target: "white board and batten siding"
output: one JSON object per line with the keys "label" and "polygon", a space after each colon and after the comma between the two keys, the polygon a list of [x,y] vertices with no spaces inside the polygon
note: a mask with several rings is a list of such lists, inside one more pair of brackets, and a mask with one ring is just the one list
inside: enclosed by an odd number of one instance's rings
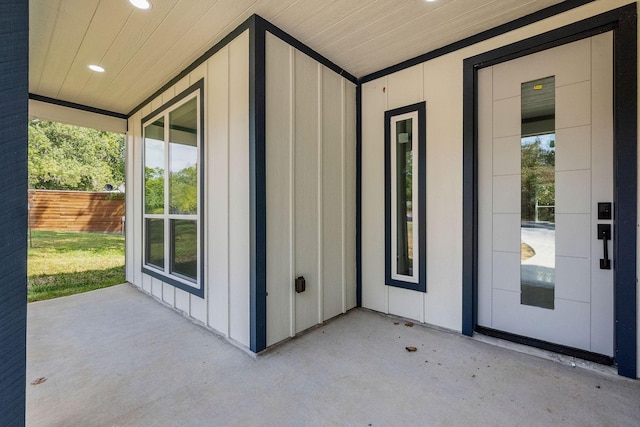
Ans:
{"label": "white board and batten siding", "polygon": [[[362,271],[363,278],[362,301],[364,307],[460,331],[461,305],[461,274],[462,172],[461,168],[462,158],[461,132],[462,108],[452,109],[447,86],[460,83],[459,92],[462,100],[462,69],[447,69],[446,73],[439,74],[437,69],[431,70],[427,64],[420,64],[364,84],[362,90]],[[385,285],[385,234],[384,111],[426,101],[426,195],[426,220],[427,292],[425,293]],[[445,66],[453,65],[450,61],[439,60]]]}
{"label": "white board and batten siding", "polygon": [[[249,33],[245,31],[202,64],[143,108],[129,119],[129,131],[127,135],[127,174],[134,191],[127,191],[127,280],[172,307],[243,346],[249,347],[249,217]],[[205,299],[196,296],[142,273],[142,214],[143,204],[142,173],[143,161],[142,118],[159,108],[200,79],[205,79],[205,111],[204,140],[205,148],[204,196],[201,202],[204,209],[204,273]]]}
{"label": "white board and batten siding", "polygon": [[[267,345],[273,344],[355,307],[356,302],[355,223],[356,175],[355,152],[356,139],[355,130],[355,85],[273,35],[266,33],[266,99],[267,275]],[[299,276],[306,278],[306,292],[295,293],[294,280]]]}
{"label": "white board and batten siding", "polygon": [[[613,0],[608,2],[594,2],[479,43],[363,84],[362,93],[362,299],[363,307],[412,319],[445,328],[462,331],[462,221],[463,61],[467,58],[541,34],[624,5],[629,2],[621,0]],[[426,100],[426,174],[427,292],[423,293],[385,286],[384,185],[384,111]]]}
{"label": "white board and batten siding", "polygon": [[[127,212],[130,219],[127,225],[127,280],[151,295],[245,347],[249,347],[250,308],[249,101],[249,39],[246,31],[129,119],[127,170],[133,182],[133,191],[128,193]],[[267,40],[267,271],[267,344],[272,345],[356,306],[355,213],[356,186],[355,85],[279,39],[268,35]],[[205,298],[203,299],[142,273],[142,198],[132,196],[142,193],[142,118],[160,107],[201,78],[205,78],[205,166],[204,225],[205,247],[204,269]],[[307,291],[297,295],[294,290],[294,278],[302,274],[307,280]]]}

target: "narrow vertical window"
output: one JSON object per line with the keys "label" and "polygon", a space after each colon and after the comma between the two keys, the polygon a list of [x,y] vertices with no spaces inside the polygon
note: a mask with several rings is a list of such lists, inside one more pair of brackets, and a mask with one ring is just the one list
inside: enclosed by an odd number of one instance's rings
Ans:
{"label": "narrow vertical window", "polygon": [[385,112],[385,130],[386,230],[386,284],[426,292],[426,269],[425,190],[425,151],[426,139],[425,135],[426,107],[425,102]]}
{"label": "narrow vertical window", "polygon": [[521,304],[549,309],[554,309],[555,287],[555,149],[556,145],[555,130],[555,78],[554,76],[523,83],[521,87],[521,272]]}
{"label": "narrow vertical window", "polygon": [[203,82],[202,80],[143,120],[144,138],[144,204],[143,239],[144,261],[143,272],[196,295],[203,296],[202,275],[202,209],[201,205],[203,141]]}

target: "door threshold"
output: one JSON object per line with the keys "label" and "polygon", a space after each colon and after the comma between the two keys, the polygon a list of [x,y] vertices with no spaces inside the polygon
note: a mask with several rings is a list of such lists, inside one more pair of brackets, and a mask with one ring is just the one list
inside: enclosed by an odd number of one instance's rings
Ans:
{"label": "door threshold", "polygon": [[[564,351],[560,352],[545,348],[536,347],[525,343],[507,338],[507,336],[512,336],[520,338],[529,339],[526,338],[487,328],[479,327],[475,330],[472,338],[478,341],[506,349],[556,362],[567,366],[578,367],[603,374],[618,377],[617,367],[612,358],[601,355],[596,355],[603,359],[607,359],[606,363],[602,363],[584,358],[576,354],[568,354]],[[555,345],[553,345],[567,350],[569,348]],[[594,353],[579,351],[583,353],[596,354]],[[497,336],[502,334],[506,336]]]}

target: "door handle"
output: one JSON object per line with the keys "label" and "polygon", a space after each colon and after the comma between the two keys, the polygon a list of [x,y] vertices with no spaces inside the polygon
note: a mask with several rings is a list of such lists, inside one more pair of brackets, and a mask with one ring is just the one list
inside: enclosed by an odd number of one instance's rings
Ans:
{"label": "door handle", "polygon": [[598,224],[597,227],[598,239],[603,241],[603,254],[604,258],[600,260],[600,269],[609,270],[611,269],[611,261],[608,255],[608,240],[611,240],[611,224]]}

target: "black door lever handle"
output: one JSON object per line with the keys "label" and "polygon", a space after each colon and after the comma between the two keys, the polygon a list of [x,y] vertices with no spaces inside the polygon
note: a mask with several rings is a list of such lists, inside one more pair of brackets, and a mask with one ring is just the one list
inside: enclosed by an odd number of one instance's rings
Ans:
{"label": "black door lever handle", "polygon": [[608,241],[611,240],[611,224],[597,224],[598,239],[603,241],[603,254],[604,258],[600,260],[600,269],[611,270],[611,261],[608,255]]}

